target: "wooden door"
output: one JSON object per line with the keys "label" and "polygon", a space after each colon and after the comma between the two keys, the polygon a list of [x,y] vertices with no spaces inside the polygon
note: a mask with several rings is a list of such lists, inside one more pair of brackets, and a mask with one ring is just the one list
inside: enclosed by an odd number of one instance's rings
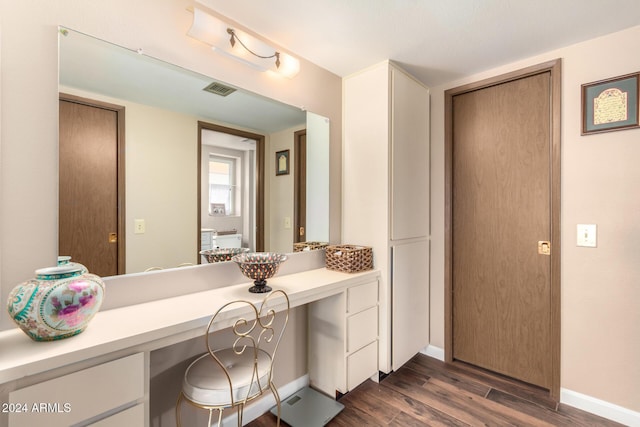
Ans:
{"label": "wooden door", "polygon": [[451,261],[452,359],[459,360],[552,390],[558,388],[559,376],[558,360],[559,348],[558,300],[552,286],[552,257],[538,253],[538,242],[556,240],[560,212],[551,204],[560,189],[555,162],[559,162],[559,149],[555,154],[554,137],[552,71],[544,71],[465,91],[451,97],[450,104],[452,118],[451,180]]}
{"label": "wooden door", "polygon": [[302,242],[306,242],[306,199],[307,195],[306,188],[307,153],[306,148],[306,130],[294,132],[295,147],[294,198],[294,243]]}
{"label": "wooden door", "polygon": [[119,202],[123,197],[123,188],[119,189],[119,119],[117,110],[91,105],[73,100],[61,99],[59,103],[59,254],[72,256],[72,261],[84,264],[90,272],[104,277],[124,273],[124,235]]}

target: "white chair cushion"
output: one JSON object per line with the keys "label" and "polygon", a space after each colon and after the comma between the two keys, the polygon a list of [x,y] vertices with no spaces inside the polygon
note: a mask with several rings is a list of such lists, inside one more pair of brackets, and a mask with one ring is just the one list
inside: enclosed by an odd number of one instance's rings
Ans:
{"label": "white chair cushion", "polygon": [[[185,373],[183,383],[183,391],[186,397],[196,403],[203,405],[226,407],[231,405],[231,393],[229,389],[229,382],[217,363],[207,352],[190,364]],[[252,384],[252,379],[254,364],[254,352],[252,348],[247,348],[242,355],[235,354],[232,348],[217,350],[215,353],[227,370],[232,381],[234,402],[243,401],[248,395],[249,399],[260,392],[259,388],[255,381]],[[270,365],[270,356],[264,350],[258,350],[258,369],[257,376],[262,387],[268,387],[268,381]]]}

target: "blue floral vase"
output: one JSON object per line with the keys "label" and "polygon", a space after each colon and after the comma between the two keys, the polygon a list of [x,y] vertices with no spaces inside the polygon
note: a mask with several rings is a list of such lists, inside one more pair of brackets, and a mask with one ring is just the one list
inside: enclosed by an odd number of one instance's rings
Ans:
{"label": "blue floral vase", "polygon": [[20,328],[31,338],[36,341],[47,341],[58,340],[74,336],[84,331],[90,321],[99,310],[104,296],[105,288],[104,283],[101,278],[96,275],[88,273],[86,267],[81,264],[69,262],[69,257],[59,257],[57,266],[36,270],[36,277],[17,286],[10,293],[7,301],[9,315]]}

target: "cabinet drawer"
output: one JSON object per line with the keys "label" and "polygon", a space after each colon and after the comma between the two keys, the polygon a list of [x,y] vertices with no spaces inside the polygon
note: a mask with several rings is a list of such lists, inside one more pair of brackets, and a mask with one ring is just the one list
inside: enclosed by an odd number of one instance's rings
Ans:
{"label": "cabinet drawer", "polygon": [[349,353],[355,351],[377,339],[378,325],[378,317],[377,306],[375,306],[347,318],[347,352]]}
{"label": "cabinet drawer", "polygon": [[135,426],[143,426],[145,417],[144,404],[139,404],[135,406],[91,424],[90,427],[112,427]]}
{"label": "cabinet drawer", "polygon": [[350,391],[369,378],[377,373],[378,369],[378,342],[376,341],[347,357],[347,391]]}
{"label": "cabinet drawer", "polygon": [[347,311],[349,314],[358,312],[370,307],[377,305],[378,299],[378,285],[377,281],[353,287],[347,289]]}
{"label": "cabinet drawer", "polygon": [[133,355],[26,387],[10,393],[9,400],[13,403],[27,404],[30,409],[35,404],[42,408],[42,412],[14,413],[9,414],[9,427],[31,427],[36,425],[57,426],[66,426],[83,421],[144,397],[144,357],[143,352]]}

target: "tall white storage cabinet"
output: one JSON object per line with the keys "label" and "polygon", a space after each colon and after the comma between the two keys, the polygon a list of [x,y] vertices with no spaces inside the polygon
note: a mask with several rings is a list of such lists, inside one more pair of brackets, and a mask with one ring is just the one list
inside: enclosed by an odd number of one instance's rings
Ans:
{"label": "tall white storage cabinet", "polygon": [[398,368],[429,343],[429,174],[429,89],[389,60],[343,79],[343,86],[343,237],[343,243],[373,246],[375,268],[381,269],[379,325],[379,369],[385,373]]}

